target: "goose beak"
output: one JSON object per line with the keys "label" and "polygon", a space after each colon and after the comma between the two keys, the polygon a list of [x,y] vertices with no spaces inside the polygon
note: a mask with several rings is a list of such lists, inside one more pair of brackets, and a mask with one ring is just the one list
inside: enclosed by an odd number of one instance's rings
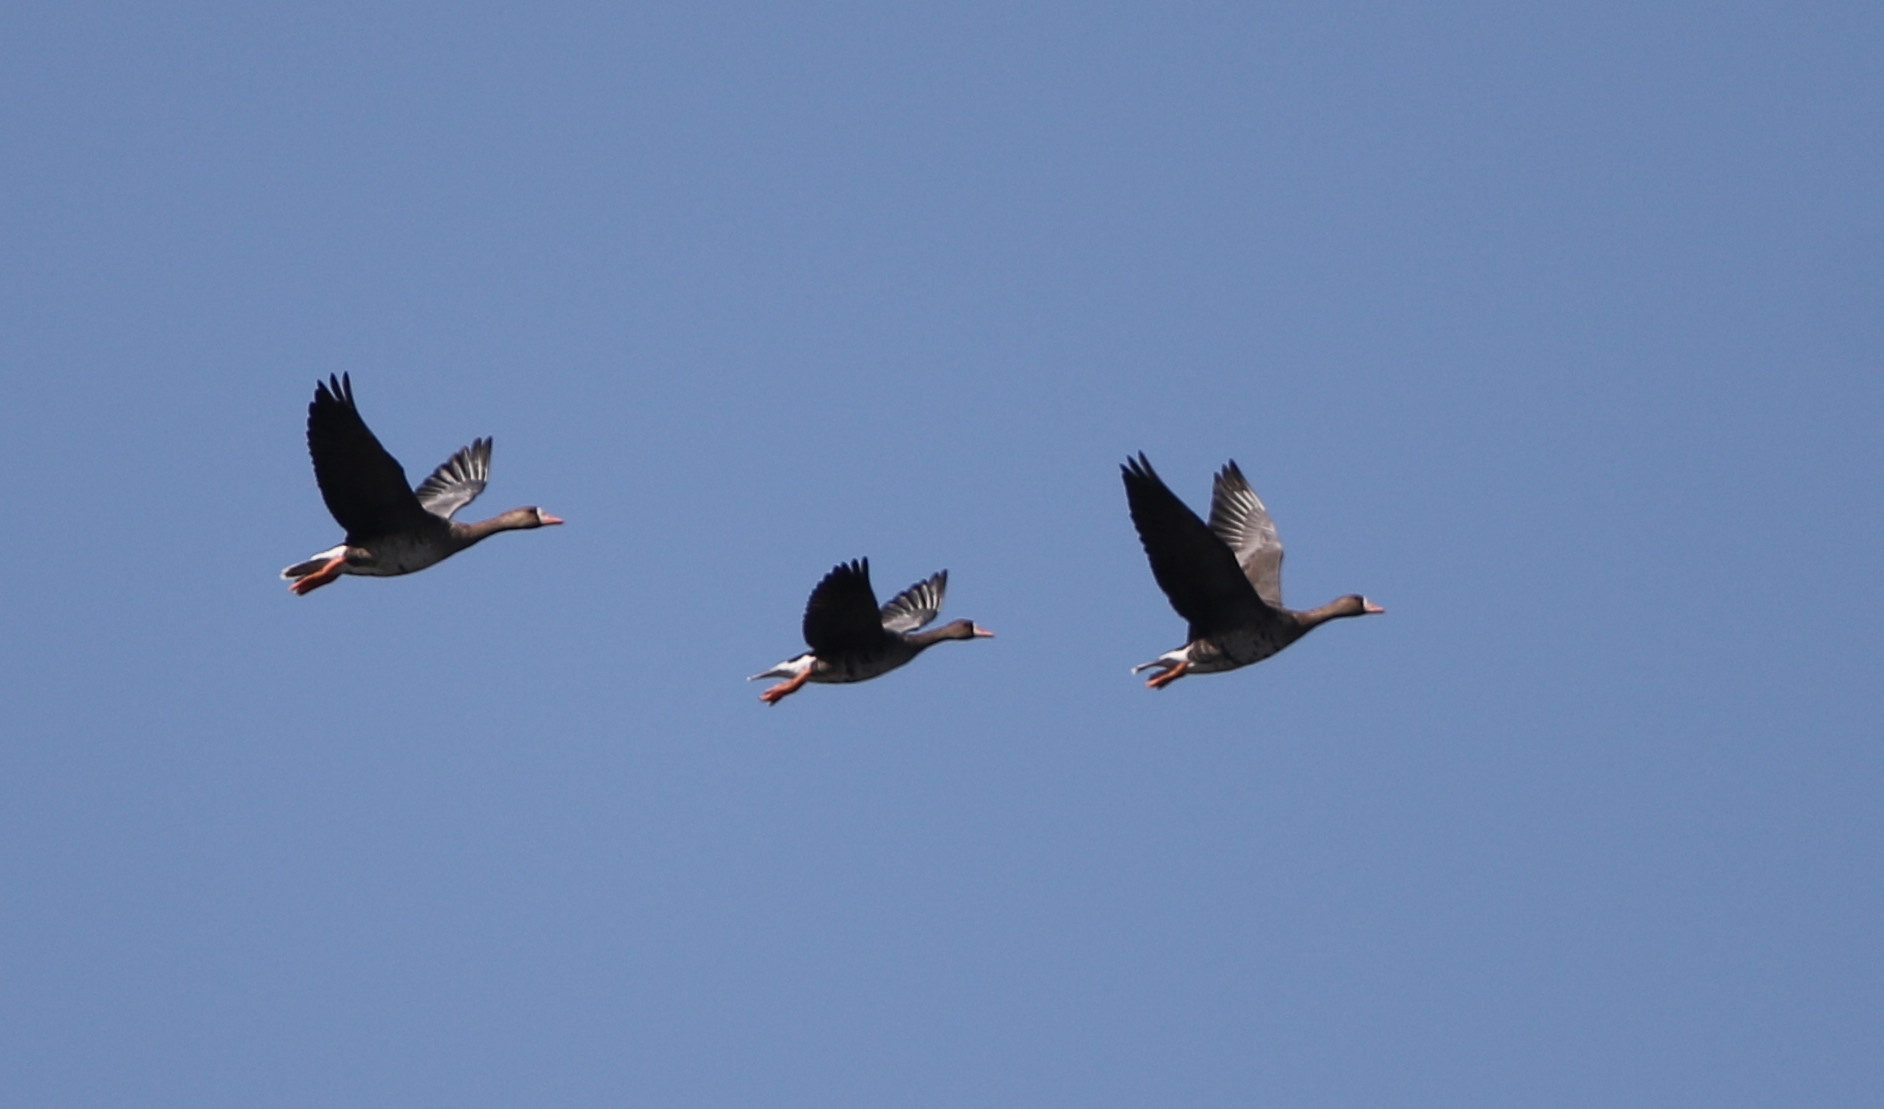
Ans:
{"label": "goose beak", "polygon": [[995,637],[993,632],[978,625],[973,625],[973,637]]}
{"label": "goose beak", "polygon": [[559,525],[565,522],[563,519],[544,512],[539,511],[540,523],[545,526],[552,525]]}
{"label": "goose beak", "polygon": [[1386,610],[1382,607],[1370,601],[1363,599],[1363,610],[1364,614],[1377,614],[1384,613]]}

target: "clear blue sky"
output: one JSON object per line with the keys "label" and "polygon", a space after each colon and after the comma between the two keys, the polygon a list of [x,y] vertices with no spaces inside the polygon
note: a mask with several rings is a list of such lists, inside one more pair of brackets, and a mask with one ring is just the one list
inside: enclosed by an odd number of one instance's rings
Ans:
{"label": "clear blue sky", "polygon": [[[0,12],[0,485],[7,520],[0,651],[0,1103],[24,1106],[1740,1106],[1868,1104],[1884,1095],[1884,757],[1879,633],[1884,445],[1884,11],[1875,4],[883,5],[18,5]],[[1194,506],[1224,459],[1241,462],[1288,542],[1287,599],[1301,607],[1359,590],[1389,614],[1331,626],[1260,667],[1147,692],[1126,670],[1183,639],[1130,531],[1116,467],[1140,449]],[[469,516],[538,503],[568,526],[498,539],[421,575],[288,596],[276,570],[339,539],[311,480],[302,427],[315,380],[339,370],[414,479],[476,435],[496,437],[493,483]],[[948,607],[997,631],[861,687],[814,687],[769,710],[743,677],[797,651],[804,596],[833,563],[862,555],[885,592],[947,567]]]}

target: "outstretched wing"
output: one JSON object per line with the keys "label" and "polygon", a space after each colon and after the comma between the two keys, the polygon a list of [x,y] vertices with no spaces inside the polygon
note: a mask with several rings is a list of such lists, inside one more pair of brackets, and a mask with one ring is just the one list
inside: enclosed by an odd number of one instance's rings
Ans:
{"label": "outstretched wing", "polygon": [[1239,566],[1234,553],[1198,516],[1171,492],[1142,453],[1135,459],[1130,459],[1121,467],[1131,516],[1157,582],[1178,614],[1188,621],[1193,639],[1256,620],[1268,612]]}
{"label": "outstretched wing", "polygon": [[318,485],[329,511],[351,539],[369,538],[404,530],[423,522],[425,512],[406,480],[402,466],[383,447],[358,414],[347,374],[317,385],[316,396],[308,408],[307,441]]}
{"label": "outstretched wing", "polygon": [[881,626],[887,633],[902,634],[915,631],[934,620],[942,607],[947,581],[947,570],[942,570],[925,580],[912,585],[883,605],[880,611]]}
{"label": "outstretched wing", "polygon": [[828,655],[866,648],[882,638],[884,634],[877,604],[869,579],[867,558],[835,566],[815,587],[809,599],[803,621],[803,636],[814,654]]}
{"label": "outstretched wing", "polygon": [[422,482],[416,491],[416,497],[426,511],[448,519],[478,496],[484,489],[488,480],[492,441],[489,437],[478,439],[457,451]]}
{"label": "outstretched wing", "polygon": [[1280,577],[1283,548],[1275,527],[1263,504],[1251,488],[1233,459],[1219,471],[1214,480],[1209,530],[1232,549],[1244,574],[1264,601],[1277,608],[1282,606]]}

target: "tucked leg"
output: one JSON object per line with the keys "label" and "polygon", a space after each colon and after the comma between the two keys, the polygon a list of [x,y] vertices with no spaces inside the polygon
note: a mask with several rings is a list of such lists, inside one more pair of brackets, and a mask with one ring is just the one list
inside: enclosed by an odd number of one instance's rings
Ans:
{"label": "tucked leg", "polygon": [[760,699],[769,705],[774,704],[801,688],[809,679],[811,675],[811,668],[807,667],[805,670],[788,680],[766,690],[760,695]]}
{"label": "tucked leg", "polygon": [[337,579],[345,562],[345,554],[333,558],[312,572],[292,582],[289,588],[296,595],[302,595]]}
{"label": "tucked leg", "polygon": [[1178,663],[1174,666],[1155,675],[1146,681],[1146,687],[1154,689],[1160,689],[1184,675],[1190,667],[1190,662],[1186,660]]}

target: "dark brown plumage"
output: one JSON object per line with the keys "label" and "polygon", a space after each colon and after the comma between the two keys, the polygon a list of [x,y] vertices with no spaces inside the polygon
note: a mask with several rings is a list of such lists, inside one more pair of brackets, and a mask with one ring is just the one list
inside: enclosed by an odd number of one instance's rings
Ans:
{"label": "dark brown plumage", "polygon": [[956,620],[926,631],[918,630],[935,618],[942,604],[947,582],[947,570],[916,583],[879,608],[869,578],[867,558],[837,565],[815,587],[807,603],[801,630],[810,650],[748,679],[777,677],[788,679],[760,694],[763,701],[773,705],[808,682],[845,683],[871,679],[907,663],[928,646],[945,640],[990,637],[994,634],[968,620]]}
{"label": "dark brown plumage", "polygon": [[1146,684],[1159,689],[1189,672],[1205,673],[1234,669],[1274,655],[1326,620],[1385,611],[1353,593],[1312,610],[1296,611],[1282,606],[1280,576],[1283,549],[1271,519],[1233,460],[1220,470],[1214,481],[1210,522],[1206,524],[1165,485],[1142,452],[1121,466],[1129,510],[1157,582],[1176,611],[1188,622],[1186,645],[1132,670],[1159,669]]}
{"label": "dark brown plumage", "polygon": [[492,440],[483,437],[454,453],[415,490],[408,485],[402,466],[381,444],[357,411],[348,375],[320,383],[308,410],[307,440],[318,486],[331,515],[346,533],[343,543],[283,570],[295,594],[305,594],[346,574],[392,576],[421,570],[500,531],[529,529],[563,522],[533,506],[513,509],[486,520],[468,524],[451,521],[451,515],[477,497],[487,483]]}

